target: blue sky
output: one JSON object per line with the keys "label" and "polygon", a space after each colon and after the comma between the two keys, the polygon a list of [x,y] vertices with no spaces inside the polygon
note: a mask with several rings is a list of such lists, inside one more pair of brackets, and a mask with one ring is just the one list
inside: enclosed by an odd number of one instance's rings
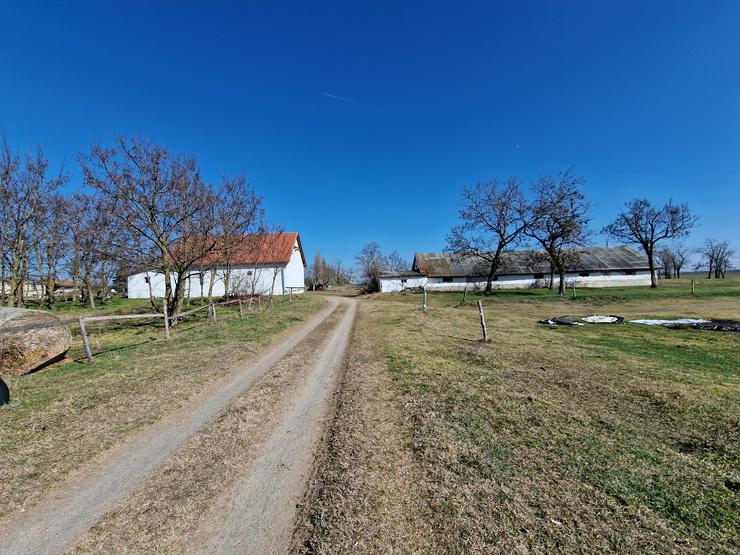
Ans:
{"label": "blue sky", "polygon": [[[572,167],[587,179],[587,191],[594,203],[594,228],[607,224],[624,201],[636,196],[687,201],[702,219],[690,242],[696,245],[709,236],[740,243],[737,222],[740,212],[740,6],[739,2],[526,2],[267,2],[253,5],[175,2],[3,2],[0,27],[0,131],[21,150],[41,143],[56,163],[118,133],[135,133],[166,144],[176,151],[197,154],[207,179],[244,171],[265,199],[270,217],[289,229],[300,231],[309,257],[318,249],[328,258],[349,260],[370,240],[411,259],[414,251],[442,250],[449,227],[455,224],[457,199],[463,186],[493,177],[516,175],[526,179]],[[79,171],[71,164],[74,187],[81,183]]]}

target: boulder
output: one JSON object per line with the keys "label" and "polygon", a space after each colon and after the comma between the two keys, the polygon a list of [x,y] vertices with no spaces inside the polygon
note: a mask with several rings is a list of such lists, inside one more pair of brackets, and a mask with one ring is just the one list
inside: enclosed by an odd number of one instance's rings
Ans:
{"label": "boulder", "polygon": [[52,314],[41,311],[16,308],[0,307],[0,375],[22,375],[40,368],[63,357],[71,346],[71,335],[68,327]]}

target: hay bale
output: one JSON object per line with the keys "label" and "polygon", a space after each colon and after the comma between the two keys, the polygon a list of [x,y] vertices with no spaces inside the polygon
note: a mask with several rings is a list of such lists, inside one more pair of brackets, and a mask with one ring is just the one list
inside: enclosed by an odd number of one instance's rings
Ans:
{"label": "hay bale", "polygon": [[41,311],[15,308],[0,307],[0,375],[22,375],[33,371],[63,357],[71,346],[71,335],[68,327],[52,314]]}

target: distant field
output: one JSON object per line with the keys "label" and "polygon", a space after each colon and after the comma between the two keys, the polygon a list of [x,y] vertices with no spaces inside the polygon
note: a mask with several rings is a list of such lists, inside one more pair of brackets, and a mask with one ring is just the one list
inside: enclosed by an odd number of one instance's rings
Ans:
{"label": "distant field", "polygon": [[[72,325],[73,345],[64,362],[32,374],[6,379],[11,390],[11,403],[0,408],[0,466],[2,473],[0,484],[0,518],[29,504],[87,462],[119,443],[128,435],[187,402],[209,384],[239,364],[249,359],[284,332],[304,322],[327,304],[318,297],[300,296],[290,303],[285,298],[275,299],[274,308],[258,313],[246,313],[241,320],[235,307],[218,307],[218,325],[209,325],[204,311],[180,323],[168,342],[163,339],[162,320],[87,324],[95,360],[94,364],[86,364],[77,328]],[[148,312],[149,300],[115,299],[93,311],[74,303],[60,304],[55,311],[62,319],[86,314]]]}
{"label": "distant field", "polygon": [[740,279],[701,281],[693,298],[688,280],[661,282],[661,288],[581,289],[576,300],[559,298],[546,290],[504,291],[490,297],[474,294],[474,301],[483,298],[493,341],[483,345],[475,306],[459,306],[462,293],[430,293],[428,314],[420,312],[421,294],[383,294],[362,303],[339,406],[319,480],[323,484],[315,499],[315,509],[306,524],[304,548],[309,552],[400,553],[698,552],[735,553],[740,550],[740,334],[668,329],[628,324],[574,327],[548,327],[536,321],[554,315],[620,314],[628,318],[689,316],[740,319]]}

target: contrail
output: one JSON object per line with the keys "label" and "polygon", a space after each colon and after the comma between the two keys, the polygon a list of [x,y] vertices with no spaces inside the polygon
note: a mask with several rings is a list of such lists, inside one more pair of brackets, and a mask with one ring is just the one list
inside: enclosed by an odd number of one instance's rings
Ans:
{"label": "contrail", "polygon": [[371,111],[380,113],[380,110],[372,106],[355,101],[354,100],[335,95],[325,92],[321,92],[321,94],[327,97],[356,106],[362,108],[366,109]]}

